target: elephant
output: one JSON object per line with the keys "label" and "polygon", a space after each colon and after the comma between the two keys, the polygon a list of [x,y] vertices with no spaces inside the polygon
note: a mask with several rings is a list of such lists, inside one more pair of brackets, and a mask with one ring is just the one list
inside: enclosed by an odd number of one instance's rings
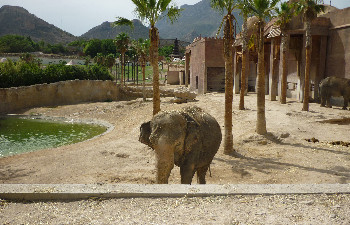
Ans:
{"label": "elephant", "polygon": [[330,108],[332,107],[330,101],[330,100],[332,96],[337,97],[343,96],[344,100],[344,102],[343,109],[347,109],[348,104],[350,96],[350,79],[334,77],[332,76],[333,77],[328,77],[324,79],[320,82],[319,89],[321,100],[321,107],[325,107],[326,106]]}
{"label": "elephant", "polygon": [[197,173],[198,183],[202,185],[206,183],[205,177],[211,163],[220,146],[222,138],[221,129],[216,119],[198,107],[193,106],[184,108],[178,111],[162,111],[155,115],[151,121],[146,122],[141,125],[139,140],[140,142],[149,146],[155,151],[156,159],[156,180],[158,184],[167,184],[171,171],[175,165],[180,167],[181,184],[191,184],[194,174]]}

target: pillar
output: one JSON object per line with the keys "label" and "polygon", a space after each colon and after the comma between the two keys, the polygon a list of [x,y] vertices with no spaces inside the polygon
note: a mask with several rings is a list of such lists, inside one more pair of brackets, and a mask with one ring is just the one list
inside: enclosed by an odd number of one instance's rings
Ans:
{"label": "pillar", "polygon": [[241,68],[238,67],[237,64],[238,66],[238,61],[237,52],[235,52],[234,55],[234,60],[233,58],[234,62],[233,64],[234,66],[234,92],[235,94],[239,94],[240,92],[240,76]]}
{"label": "pillar", "polygon": [[185,62],[185,86],[188,87],[188,79],[190,75],[190,58],[191,54],[190,53],[186,53]]}
{"label": "pillar", "polygon": [[275,49],[276,47],[276,40],[277,39],[273,38],[271,40],[270,60],[270,64],[269,79],[269,99],[272,101],[276,101],[277,89],[277,83],[276,70],[277,64],[276,66],[277,58]]}
{"label": "pillar", "polygon": [[304,94],[305,76],[306,55],[306,49],[305,47],[306,37],[304,33],[303,37],[301,46],[302,46],[301,50],[301,55],[298,60],[298,75],[297,94],[297,101],[302,102],[303,102]]}

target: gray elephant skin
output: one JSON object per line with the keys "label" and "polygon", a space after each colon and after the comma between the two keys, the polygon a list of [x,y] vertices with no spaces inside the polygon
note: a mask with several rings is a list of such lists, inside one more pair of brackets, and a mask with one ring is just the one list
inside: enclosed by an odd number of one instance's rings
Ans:
{"label": "gray elephant skin", "polygon": [[158,184],[167,184],[171,171],[175,165],[180,167],[181,181],[182,184],[191,184],[194,174],[197,173],[198,183],[202,184],[206,183],[205,177],[211,163],[220,146],[222,138],[221,130],[219,124],[212,116],[205,112],[201,108],[195,107],[188,107],[178,111],[169,111],[161,112],[154,116],[152,120],[141,125],[139,141],[149,146],[155,150],[156,160],[156,168],[157,172],[156,179]]}
{"label": "gray elephant skin", "polygon": [[350,96],[350,80],[345,78],[331,77],[327,77],[320,82],[320,87],[319,85],[320,91],[321,103],[321,107],[325,107],[326,106],[330,108],[332,107],[330,101],[332,96],[334,97],[338,97],[343,96],[344,100],[344,104],[343,109],[347,109],[348,104]]}

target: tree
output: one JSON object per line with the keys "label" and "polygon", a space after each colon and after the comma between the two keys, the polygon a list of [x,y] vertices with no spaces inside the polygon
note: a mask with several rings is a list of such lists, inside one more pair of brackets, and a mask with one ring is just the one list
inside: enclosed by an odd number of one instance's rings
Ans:
{"label": "tree", "polygon": [[263,135],[267,133],[266,125],[265,108],[265,77],[264,54],[264,34],[265,18],[271,18],[274,9],[279,0],[249,0],[248,5],[249,12],[254,15],[258,18],[258,42],[257,46],[258,50],[258,54],[257,89],[257,116],[256,133]]}
{"label": "tree", "polygon": [[148,59],[150,42],[147,38],[147,40],[139,39],[138,41],[134,41],[133,44],[133,45],[136,50],[138,57],[138,61],[140,62],[142,69],[143,87],[143,101],[146,101],[145,84],[145,71],[146,63]]}
{"label": "tree", "polygon": [[130,42],[130,37],[125,33],[120,33],[115,39],[115,44],[117,49],[120,51],[121,55],[121,84],[123,87],[124,83],[124,79],[125,61],[125,53],[127,52]]}
{"label": "tree", "polygon": [[101,53],[101,40],[97,39],[93,39],[89,41],[85,46],[83,51],[85,55],[88,55],[92,57],[93,58],[99,53]]}
{"label": "tree", "polygon": [[170,45],[166,46],[160,47],[158,53],[159,51],[159,56],[164,56],[165,58],[170,57],[171,54],[173,53],[174,45]]}
{"label": "tree", "polygon": [[[174,4],[170,6],[171,0],[132,0],[132,1],[136,7],[135,12],[141,20],[141,21],[148,22],[150,26],[149,34],[150,40],[150,60],[153,70],[153,115],[157,114],[160,110],[160,102],[159,79],[158,56],[159,35],[158,30],[155,25],[162,17],[164,15],[173,23],[179,16],[181,9],[178,9]],[[125,20],[127,20],[123,18],[119,18],[118,22],[119,21]]]}
{"label": "tree", "polygon": [[239,0],[238,8],[241,10],[241,15],[243,16],[243,20],[242,39],[243,40],[242,47],[242,63],[241,80],[240,99],[239,106],[239,110],[243,110],[245,109],[244,104],[244,99],[246,84],[246,61],[248,50],[248,32],[247,21],[249,12],[248,5],[248,0]]}
{"label": "tree", "polygon": [[292,5],[286,2],[281,3],[281,4],[280,8],[276,8],[276,12],[278,20],[277,20],[276,24],[280,26],[282,39],[281,37],[281,46],[282,52],[281,50],[282,58],[282,73],[281,92],[280,103],[282,104],[286,104],[287,81],[287,64],[286,60],[287,56],[287,50],[289,47],[289,35],[287,32],[288,24],[294,15],[294,11]]}
{"label": "tree", "polygon": [[320,0],[299,0],[296,4],[296,10],[297,14],[302,13],[304,21],[306,27],[305,40],[306,59],[305,68],[304,93],[303,106],[302,111],[309,111],[309,105],[310,85],[310,77],[311,57],[312,45],[311,26],[311,22],[316,18],[318,13],[325,10],[323,5],[319,5]]}
{"label": "tree", "polygon": [[[232,114],[233,92],[233,54],[234,30],[234,22],[235,18],[231,12],[236,8],[237,4],[236,0],[211,0],[211,5],[214,9],[218,9],[222,11],[226,10],[227,14],[223,17],[222,24],[224,23],[224,49],[225,71],[225,125],[224,148],[224,154],[229,154],[234,151],[233,146],[232,121]],[[222,30],[220,26],[218,33]]]}

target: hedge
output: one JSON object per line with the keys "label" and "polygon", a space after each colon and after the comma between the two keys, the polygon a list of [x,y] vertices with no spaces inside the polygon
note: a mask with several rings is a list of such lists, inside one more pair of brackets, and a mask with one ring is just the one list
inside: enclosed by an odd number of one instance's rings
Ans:
{"label": "hedge", "polygon": [[28,63],[22,61],[15,63],[10,60],[0,64],[0,88],[6,88],[23,86],[27,86],[37,84],[48,83],[52,83],[60,81],[73,80],[77,79],[82,80],[111,80],[113,79],[110,73],[107,68],[99,65],[81,66],[69,66],[60,64],[54,65],[55,64],[48,65],[45,69],[36,63]]}

